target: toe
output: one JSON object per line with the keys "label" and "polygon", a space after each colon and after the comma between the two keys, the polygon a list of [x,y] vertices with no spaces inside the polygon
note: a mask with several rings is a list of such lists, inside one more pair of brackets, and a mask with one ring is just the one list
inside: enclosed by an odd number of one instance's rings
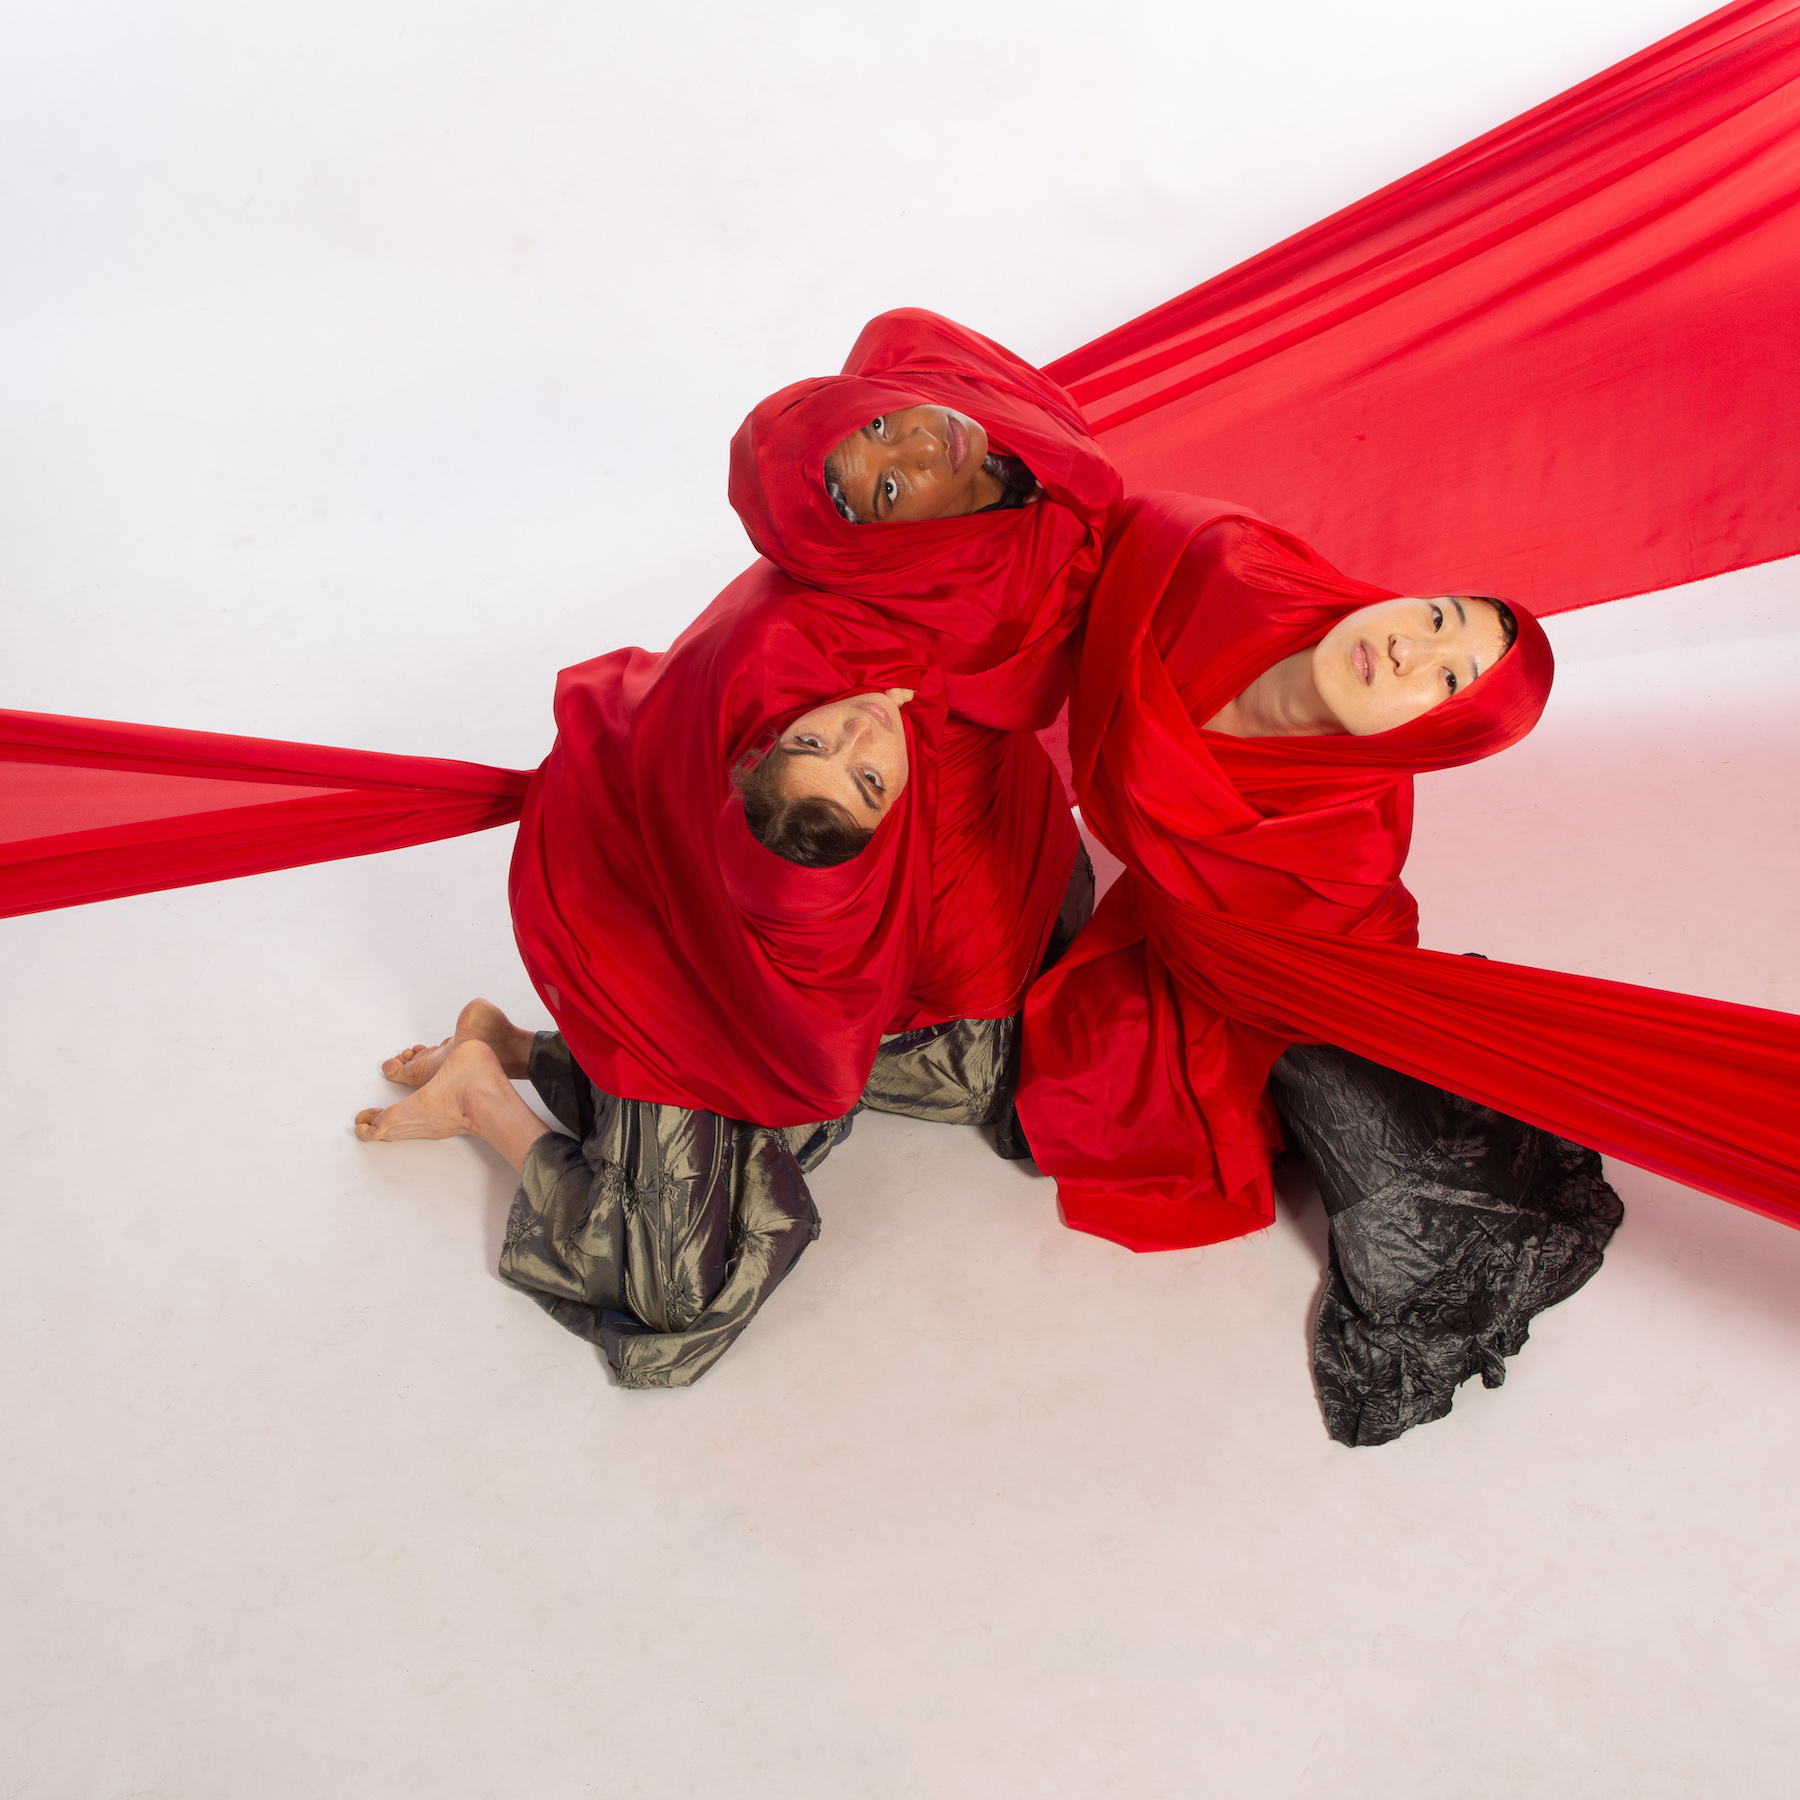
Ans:
{"label": "toe", "polygon": [[357,1135],[365,1141],[373,1141],[384,1109],[369,1108],[357,1113],[354,1124]]}

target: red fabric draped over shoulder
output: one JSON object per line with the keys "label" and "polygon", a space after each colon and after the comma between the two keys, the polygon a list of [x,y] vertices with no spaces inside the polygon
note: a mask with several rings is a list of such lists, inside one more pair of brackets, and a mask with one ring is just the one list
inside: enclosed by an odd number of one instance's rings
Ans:
{"label": "red fabric draped over shoulder", "polygon": [[[838,1117],[858,1101],[883,1030],[906,1007],[929,909],[943,699],[941,676],[867,609],[806,591],[760,562],[726,590],[665,654],[626,649],[562,672],[556,690],[557,743],[528,792],[510,879],[515,932],[528,972],[582,1067],[600,1087],[625,1097],[681,1104],[776,1127]],[[905,710],[910,780],[860,855],[832,869],[801,868],[764,849],[750,834],[730,772],[809,708],[840,696],[896,686],[919,690]]]}
{"label": "red fabric draped over shoulder", "polygon": [[[929,312],[908,308],[881,315],[865,327],[839,376],[797,382],[764,400],[750,413],[731,444],[730,499],[757,550],[798,581],[864,602],[894,621],[928,634],[946,672],[949,707],[960,718],[1004,730],[1036,730],[1052,723],[1066,696],[1069,673],[1067,647],[1100,564],[1102,545],[1123,501],[1119,477],[1067,393],[1039,372],[985,337]],[[1042,500],[1025,508],[905,524],[851,523],[840,517],[824,488],[823,464],[837,442],[876,415],[923,402],[950,407],[981,422],[994,449],[1023,459],[1044,491]]]}
{"label": "red fabric draped over shoulder", "polygon": [[1384,592],[1341,576],[1296,539],[1215,502],[1154,495],[1135,505],[1095,597],[1073,710],[1073,753],[1085,818],[1128,867],[1067,959],[1034,988],[1027,1006],[1020,1109],[1041,1165],[1056,1175],[1068,1223],[1143,1250],[1208,1242],[1257,1228],[1273,1217],[1268,1163],[1281,1138],[1261,1095],[1270,1060],[1290,1041],[1327,1041],[1695,1187],[1793,1223],[1800,1221],[1800,1129],[1791,1098],[1800,1080],[1800,1021],[1777,1012],[1415,948],[1414,907],[1399,879],[1410,827],[1411,774],[1465,763],[1516,742],[1539,716],[1553,672],[1548,644],[1523,610],[1515,649],[1478,682],[1409,725],[1377,736],[1244,740],[1205,731],[1202,724],[1256,674]]}
{"label": "red fabric draped over shoulder", "polygon": [[1554,659],[1540,626],[1521,612],[1517,643],[1481,680],[1409,724],[1381,735],[1246,739],[1204,730],[1207,721],[1265,669],[1322,638],[1339,618],[1392,594],[1342,575],[1299,540],[1226,504],[1173,494],[1133,500],[1097,588],[1071,716],[1071,753],[1085,820],[1128,869],[1069,956],[1034,989],[1027,1009],[1027,1079],[1019,1106],[1040,1165],[1056,1175],[1068,1222],[1141,1248],[1205,1242],[1259,1227],[1273,1217],[1269,1165],[1282,1140],[1263,1093],[1270,1065],[1289,1039],[1242,1018],[1242,1008],[1218,989],[1189,922],[1198,915],[1252,920],[1396,944],[1416,943],[1417,911],[1400,878],[1411,836],[1413,773],[1469,762],[1513,743],[1535,724],[1550,691]]}

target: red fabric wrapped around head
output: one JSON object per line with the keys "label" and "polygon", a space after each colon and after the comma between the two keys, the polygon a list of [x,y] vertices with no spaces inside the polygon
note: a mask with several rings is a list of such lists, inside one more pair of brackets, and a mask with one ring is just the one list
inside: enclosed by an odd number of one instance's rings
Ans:
{"label": "red fabric wrapped around head", "polygon": [[1263,1095],[1269,1065],[1288,1040],[1253,1023],[1241,994],[1221,984],[1219,925],[1245,919],[1394,943],[1416,943],[1416,907],[1400,880],[1412,828],[1411,774],[1470,762],[1518,741],[1542,713],[1554,671],[1550,646],[1536,620],[1517,610],[1518,640],[1481,678],[1406,725],[1379,734],[1241,738],[1203,729],[1205,723],[1267,668],[1323,638],[1339,619],[1393,594],[1343,576],[1297,539],[1224,504],[1174,494],[1134,499],[1096,590],[1071,713],[1072,754],[1084,820],[1128,869],[1068,958],[1031,992],[1020,1111],[1041,1165],[1056,1175],[1068,1222],[1143,1248],[1210,1241],[1267,1223],[1273,1212],[1268,1165],[1281,1140]]}
{"label": "red fabric wrapped around head", "polygon": [[[732,442],[729,497],[757,549],[794,579],[862,602],[929,637],[945,668],[952,712],[1002,730],[1037,729],[1052,722],[1067,690],[1066,645],[1099,566],[1101,546],[1123,500],[1119,478],[1068,396],[1040,373],[990,340],[929,312],[907,309],[881,315],[864,328],[840,376],[799,381],[758,404]],[[976,419],[989,434],[990,448],[1025,461],[1043,492],[1034,506],[910,523],[851,523],[840,516],[824,488],[824,460],[844,437],[877,415],[922,403],[945,406]]]}
{"label": "red fabric wrapped around head", "polygon": [[[531,783],[512,865],[514,930],[529,973],[581,1066],[602,1089],[625,1097],[676,1103],[776,1127],[838,1117],[858,1101],[883,1030],[906,1008],[930,905],[937,756],[944,715],[940,674],[866,609],[808,592],[760,562],[730,586],[664,655],[626,649],[562,672],[556,690],[557,746]],[[860,855],[832,869],[801,868],[769,852],[751,836],[730,774],[803,712],[835,698],[897,686],[918,690],[905,711],[910,777]]]}

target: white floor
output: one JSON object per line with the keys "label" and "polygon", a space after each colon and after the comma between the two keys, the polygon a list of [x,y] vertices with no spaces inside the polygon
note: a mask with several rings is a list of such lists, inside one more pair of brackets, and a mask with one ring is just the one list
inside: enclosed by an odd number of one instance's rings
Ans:
{"label": "white floor", "polygon": [[[1464,1391],[1451,1418],[1374,1452],[1326,1440],[1308,1377],[1324,1222],[1303,1196],[1259,1240],[1142,1259],[1060,1227],[1049,1189],[965,1133],[870,1117],[815,1179],[826,1231],[736,1350],[693,1392],[633,1395],[491,1272],[511,1177],[477,1144],[363,1147],[348,1129],[392,1047],[440,1032],[471,992],[530,1008],[504,915],[508,834],[0,924],[0,1800],[484,1800],[497,1794],[750,1800],[1669,1797],[1787,1800],[1800,1666],[1800,1235],[1622,1167],[1627,1222],[1596,1281],[1541,1321],[1501,1392]],[[761,392],[838,361],[862,317],[899,302],[939,306],[1042,358],[1115,324],[1684,22],[1692,0],[1120,1],[1105,32],[1076,0],[1032,14],[921,0],[903,18],[796,0],[785,19],[700,0],[638,10],[547,0],[323,0],[302,10],[84,1],[16,12],[0,87],[0,584],[3,704],[529,765],[545,750],[552,671],[622,642],[661,643],[748,558],[722,500],[725,436]],[[1506,758],[1422,783],[1415,879],[1430,943],[1800,1010],[1800,565],[1786,564],[1553,622],[1564,669],[1545,725]]]}

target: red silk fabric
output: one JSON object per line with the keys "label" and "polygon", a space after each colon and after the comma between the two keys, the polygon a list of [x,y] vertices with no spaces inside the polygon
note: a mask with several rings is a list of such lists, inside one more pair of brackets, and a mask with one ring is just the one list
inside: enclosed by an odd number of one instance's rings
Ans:
{"label": "red silk fabric", "polygon": [[1800,67],[1800,9],[1787,0],[1736,3],[1300,234],[1048,366],[1076,397],[1131,488],[1233,494],[1401,592],[1495,591],[1547,613],[1680,583],[1800,551],[1800,492],[1793,478],[1792,438],[1800,410],[1800,137],[1792,111]]}
{"label": "red silk fabric", "polygon": [[1136,503],[1095,595],[1073,712],[1072,755],[1086,820],[1127,869],[1070,953],[1029,995],[1019,1109],[1041,1166],[1055,1174],[1068,1223],[1143,1251],[1209,1242],[1259,1228],[1274,1217],[1268,1162],[1281,1137],[1263,1095],[1269,1063],[1289,1041],[1326,1041],[1788,1223],[1800,1222],[1800,1020],[1787,1014],[1415,948],[1413,904],[1398,879],[1411,826],[1411,771],[1448,767],[1491,753],[1529,730],[1549,686],[1549,649],[1524,613],[1516,649],[1472,687],[1406,727],[1371,738],[1235,740],[1198,727],[1252,676],[1379,592],[1346,580],[1285,534],[1241,521],[1210,522],[1218,507],[1194,498],[1155,496]]}
{"label": "red silk fabric", "polygon": [[[1003,730],[1034,730],[1052,724],[1066,696],[1070,674],[1067,647],[1099,567],[1103,542],[1123,500],[1119,477],[1066,392],[999,345],[936,314],[909,309],[881,315],[863,329],[840,376],[797,382],[763,401],[749,415],[732,442],[729,496],[757,550],[799,582],[862,601],[907,630],[926,634],[946,672],[949,707],[957,717]],[[838,515],[823,486],[823,461],[844,437],[879,414],[919,403],[945,405],[982,423],[993,449],[1021,457],[1033,471],[1044,497],[1026,508],[906,524],[850,523]]]}
{"label": "red silk fabric", "polygon": [[[806,589],[758,561],[661,655],[626,649],[562,673],[556,693],[557,744],[532,783],[514,856],[511,889],[515,933],[530,976],[585,1071],[607,1091],[780,1126],[838,1117],[860,1098],[883,1032],[957,1017],[1009,1015],[1019,1009],[1062,897],[1077,834],[1034,741],[944,719],[943,678],[927,647],[860,603]],[[796,867],[752,838],[730,772],[810,708],[833,698],[897,686],[918,690],[905,710],[910,776],[862,854],[832,870]]]}
{"label": "red silk fabric", "polygon": [[0,917],[395,849],[507,823],[518,817],[529,774],[466,763],[157,727],[18,712],[0,712]]}
{"label": "red silk fabric", "polygon": [[1377,735],[1247,739],[1204,730],[1202,725],[1261,672],[1320,639],[1340,618],[1392,595],[1344,576],[1298,540],[1229,506],[1177,494],[1134,499],[1095,590],[1071,716],[1075,780],[1089,828],[1128,868],[1086,933],[1029,997],[1020,1110],[1040,1165],[1055,1176],[1068,1222],[1141,1248],[1210,1241],[1265,1224],[1273,1215],[1269,1165],[1282,1140],[1264,1096],[1270,1063],[1292,1037],[1268,1030],[1260,988],[1216,984],[1212,954],[1239,919],[1407,945],[1416,943],[1416,907],[1400,880],[1412,832],[1412,774],[1467,763],[1513,744],[1535,724],[1550,690],[1554,659],[1537,621],[1520,611],[1516,645],[1481,679],[1409,724]]}
{"label": "red silk fabric", "polygon": [[[557,746],[533,779],[512,864],[511,893],[516,938],[527,969],[582,1068],[605,1090],[779,1126],[836,1118],[857,1102],[888,1023],[906,1008],[929,915],[943,706],[941,678],[864,607],[806,591],[761,562],[738,579],[661,655],[626,649],[562,672],[556,691]],[[800,868],[763,848],[750,834],[730,771],[821,701],[897,685],[920,690],[905,710],[910,776],[862,854],[833,869]]]}

